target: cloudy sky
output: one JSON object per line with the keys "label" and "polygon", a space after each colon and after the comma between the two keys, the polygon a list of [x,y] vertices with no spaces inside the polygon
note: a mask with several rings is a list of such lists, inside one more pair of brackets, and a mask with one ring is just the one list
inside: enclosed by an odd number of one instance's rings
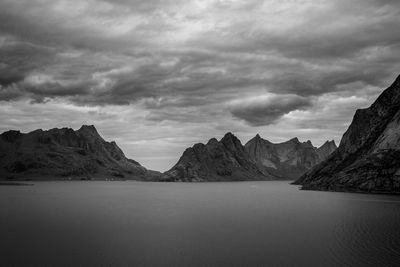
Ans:
{"label": "cloudy sky", "polygon": [[281,142],[296,136],[303,141],[310,139],[314,145],[320,145],[327,139],[338,141],[349,124],[356,109],[369,106],[384,88],[388,87],[400,73],[400,1],[394,0],[194,0],[0,0],[0,132],[16,128],[25,132],[40,128],[69,127],[78,128],[83,124],[94,124],[105,139],[116,141],[129,157],[139,161],[146,167],[163,171],[169,169],[178,159],[185,148],[231,131],[245,143],[257,133],[274,142]]}

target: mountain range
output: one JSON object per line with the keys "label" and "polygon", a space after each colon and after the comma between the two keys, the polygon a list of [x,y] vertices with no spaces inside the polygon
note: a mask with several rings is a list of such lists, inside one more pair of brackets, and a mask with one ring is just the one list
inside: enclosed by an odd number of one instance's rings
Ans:
{"label": "mountain range", "polygon": [[342,137],[339,147],[328,159],[306,173],[298,179],[295,183],[301,185],[303,189],[318,190],[341,191],[367,192],[380,193],[400,193],[400,75],[392,85],[385,90],[369,108],[357,110],[349,127]]}
{"label": "mountain range", "polygon": [[324,145],[319,148],[314,147],[310,141],[301,143],[296,137],[284,143],[274,144],[261,138],[258,134],[243,146],[238,138],[231,133],[227,133],[220,141],[214,138],[210,139],[206,144],[197,144],[190,148],[186,149],[176,165],[164,174],[164,179],[168,181],[234,181],[257,180],[295,179],[318,163],[323,160],[336,149],[335,141],[327,141]]}
{"label": "mountain range", "polygon": [[145,181],[235,181],[258,180],[293,179],[298,177],[313,166],[321,161],[337,147],[333,141],[327,142],[319,148],[313,147],[310,141],[302,143],[296,138],[280,144],[275,144],[263,139],[258,135],[252,139],[245,145],[232,133],[228,133],[219,141],[213,137],[207,144],[197,144],[190,148],[186,149],[177,164],[164,174],[147,169],[134,160],[127,158],[115,142],[107,142],[100,135],[94,126],[84,125],[76,131],[70,128],[52,129],[45,131],[40,129],[27,133],[11,130],[0,134],[0,179],[14,180],[65,179],[129,179]]}
{"label": "mountain range", "polygon": [[28,180],[43,179],[123,179],[156,180],[160,177],[161,173],[148,170],[135,161],[127,158],[115,142],[107,142],[101,137],[94,126],[88,126],[84,125],[80,129],[75,131],[69,128],[53,129],[47,131],[37,130],[25,134],[18,131],[9,131],[5,132],[0,135],[0,177],[7,180],[20,179]]}
{"label": "mountain range", "polygon": [[280,179],[296,179],[314,166],[327,158],[337,148],[334,141],[326,141],[321,147],[317,148],[312,145],[311,141],[304,142],[300,142],[297,137],[285,142],[274,144],[267,140],[263,139],[257,134],[254,138],[248,141],[245,145],[245,149],[251,158],[264,173],[268,173]]}

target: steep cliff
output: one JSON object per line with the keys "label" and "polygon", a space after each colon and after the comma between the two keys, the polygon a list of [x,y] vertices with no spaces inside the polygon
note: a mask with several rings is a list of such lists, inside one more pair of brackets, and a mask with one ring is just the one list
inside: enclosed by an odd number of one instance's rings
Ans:
{"label": "steep cliff", "polygon": [[357,110],[348,129],[344,134],[338,149],[325,161],[298,179],[295,183],[301,184],[303,189],[341,191],[347,191],[400,193],[400,75],[394,83],[381,94],[378,98],[369,108]]}
{"label": "steep cliff", "polygon": [[110,178],[115,179],[125,179],[152,180],[156,179],[160,174],[156,172],[148,170],[135,161],[127,158],[115,142],[106,142],[99,134],[94,126],[82,126],[79,130],[75,131],[69,128],[53,129],[47,131],[39,130],[24,134],[17,131],[9,131],[5,132],[0,135],[0,179],[106,179]]}

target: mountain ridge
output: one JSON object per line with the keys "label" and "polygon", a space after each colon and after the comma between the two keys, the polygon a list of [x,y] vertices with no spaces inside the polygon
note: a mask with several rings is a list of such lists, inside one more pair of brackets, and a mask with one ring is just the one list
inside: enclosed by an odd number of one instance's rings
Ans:
{"label": "mountain ridge", "polygon": [[[285,142],[278,144],[274,144],[269,141],[264,139],[258,134],[243,145],[238,138],[228,131],[220,141],[215,138],[211,138],[206,144],[198,143],[185,150],[176,164],[169,170],[164,173],[164,179],[167,181],[224,181],[231,180],[235,181],[248,180],[270,180],[285,179],[290,180],[298,177],[312,166],[319,162],[319,156],[318,148],[314,147],[309,140],[303,143],[300,142],[297,137],[291,139]],[[294,167],[290,168],[286,166],[288,170],[284,172],[282,168],[276,171],[276,163],[281,161],[280,157],[286,157],[285,153],[278,153],[273,150],[283,150],[288,146],[294,150],[299,146],[305,149],[309,149],[314,159],[306,166],[302,168]],[[266,157],[274,157],[273,161],[263,161],[261,153],[267,154],[272,152],[274,155]],[[260,153],[256,152],[264,145],[271,146],[271,148],[264,149]],[[330,148],[332,143],[328,143],[329,147],[323,150],[324,154]],[[260,144],[253,148],[253,143]],[[238,177],[239,174],[244,177]]]}
{"label": "mountain ridge", "polygon": [[254,162],[251,161],[239,139],[228,131],[220,141],[212,137],[206,144],[198,143],[191,147],[186,149],[176,164],[169,170],[164,173],[164,180],[169,181],[233,181],[256,180],[270,180],[274,178],[259,171]]}
{"label": "mountain ridge", "polygon": [[295,183],[301,185],[303,189],[316,190],[339,191],[371,192],[376,193],[400,193],[400,76],[398,76],[394,83],[384,90],[376,100],[369,108],[359,109],[354,114],[352,122],[349,127],[343,135],[338,149],[324,162],[298,179]]}
{"label": "mountain ridge", "polygon": [[246,150],[252,158],[257,164],[259,168],[281,179],[295,179],[317,164],[326,159],[336,148],[335,141],[328,141],[318,148],[313,146],[310,140],[301,143],[297,137],[295,137],[285,142],[277,143],[273,143],[268,140],[264,139],[258,134],[248,141],[245,145]]}
{"label": "mountain ridge", "polygon": [[18,179],[27,179],[31,180],[40,179],[125,179],[154,180],[162,174],[149,170],[140,165],[137,161],[126,158],[123,152],[114,141],[108,142],[103,139],[93,125],[84,125],[77,130],[69,128],[55,128],[47,130],[38,129],[27,133],[22,133],[19,131],[11,130],[0,134],[0,178],[9,180]]}

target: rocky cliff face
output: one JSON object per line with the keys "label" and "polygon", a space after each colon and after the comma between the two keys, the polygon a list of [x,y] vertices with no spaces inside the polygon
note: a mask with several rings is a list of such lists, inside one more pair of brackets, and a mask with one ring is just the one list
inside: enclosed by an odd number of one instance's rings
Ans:
{"label": "rocky cliff face", "polygon": [[169,181],[232,181],[255,180],[268,180],[277,178],[269,174],[259,170],[256,164],[250,157],[241,143],[233,134],[227,133],[219,142],[214,138],[209,140],[208,144],[197,144],[190,148],[186,149],[176,165],[171,169],[165,173],[164,180]]}
{"label": "rocky cliff face", "polygon": [[127,158],[115,142],[106,142],[98,133],[94,126],[82,126],[79,130],[75,131],[69,128],[57,129],[53,129],[46,131],[38,130],[25,134],[18,131],[9,131],[5,132],[0,135],[0,179],[84,179],[99,178],[151,180],[157,179],[160,174],[156,172],[148,170],[135,161]]}
{"label": "rocky cliff face", "polygon": [[320,164],[297,180],[295,184],[301,184],[303,189],[341,191],[381,192],[400,193],[400,75],[393,84],[383,92],[373,104],[369,108],[357,110],[355,114],[352,122],[348,129],[344,134],[338,149],[330,156],[328,160]]}
{"label": "rocky cliff face", "polygon": [[252,160],[256,162],[258,168],[265,173],[268,173],[281,179],[296,179],[314,166],[327,158],[336,148],[334,141],[327,141],[324,145],[319,148],[314,147],[310,141],[304,142],[300,142],[296,137],[286,142],[275,144],[256,135],[253,139],[246,143],[245,149],[250,156]]}

